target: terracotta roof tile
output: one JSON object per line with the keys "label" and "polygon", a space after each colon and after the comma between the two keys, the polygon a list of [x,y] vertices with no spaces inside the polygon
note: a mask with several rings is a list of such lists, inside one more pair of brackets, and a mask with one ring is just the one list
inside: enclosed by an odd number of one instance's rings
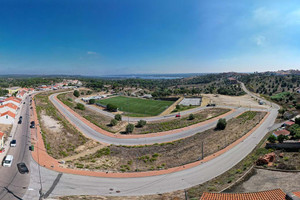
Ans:
{"label": "terracotta roof tile", "polygon": [[0,137],[1,139],[4,135],[4,133],[0,131]]}
{"label": "terracotta roof tile", "polygon": [[15,114],[10,111],[5,112],[0,114],[1,117],[7,115],[11,116],[11,117],[15,118]]}
{"label": "terracotta roof tile", "polygon": [[300,198],[300,191],[296,191],[298,192],[293,192],[293,194]]}
{"label": "terracotta roof tile", "polygon": [[9,107],[15,110],[17,110],[18,107],[14,104],[12,103],[6,103],[8,104],[2,105],[1,104],[0,108]]}
{"label": "terracotta roof tile", "polygon": [[210,193],[204,192],[200,200],[285,200],[286,194],[280,189],[273,189],[275,190],[261,191],[263,192],[245,193]]}
{"label": "terracotta roof tile", "polygon": [[280,130],[273,133],[277,136],[282,135],[288,135],[291,133],[289,131],[284,129],[285,130]]}

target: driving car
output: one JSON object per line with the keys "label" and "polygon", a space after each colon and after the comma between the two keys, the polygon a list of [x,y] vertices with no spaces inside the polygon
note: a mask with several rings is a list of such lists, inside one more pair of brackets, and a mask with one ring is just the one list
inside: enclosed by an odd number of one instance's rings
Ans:
{"label": "driving car", "polygon": [[14,138],[10,143],[11,148],[12,147],[16,147],[16,140]]}
{"label": "driving car", "polygon": [[18,163],[17,166],[18,169],[21,174],[28,173],[29,173],[29,171],[25,163]]}
{"label": "driving car", "polygon": [[13,160],[13,156],[11,155],[7,155],[3,161],[3,164],[1,164],[5,167],[11,167]]}

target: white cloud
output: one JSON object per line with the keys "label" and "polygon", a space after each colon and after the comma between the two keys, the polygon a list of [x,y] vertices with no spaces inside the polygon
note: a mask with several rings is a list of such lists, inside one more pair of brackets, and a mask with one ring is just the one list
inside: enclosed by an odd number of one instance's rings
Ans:
{"label": "white cloud", "polygon": [[295,10],[287,14],[285,22],[286,22],[286,25],[300,25],[300,9],[296,9],[298,10]]}
{"label": "white cloud", "polygon": [[87,54],[90,55],[96,55],[97,53],[98,52],[88,51]]}
{"label": "white cloud", "polygon": [[256,22],[256,23],[264,25],[274,23],[274,22],[276,23],[280,16],[278,11],[276,10],[266,9],[265,7],[261,7],[256,9],[253,11],[253,18]]}
{"label": "white cloud", "polygon": [[259,46],[265,46],[266,42],[266,37],[262,35],[258,35],[253,38],[253,39],[256,45]]}

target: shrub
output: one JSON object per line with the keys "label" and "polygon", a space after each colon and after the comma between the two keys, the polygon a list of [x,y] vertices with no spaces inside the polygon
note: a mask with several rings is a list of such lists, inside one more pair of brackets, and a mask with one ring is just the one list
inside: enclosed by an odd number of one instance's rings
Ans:
{"label": "shrub", "polygon": [[75,97],[79,97],[80,95],[79,91],[77,90],[76,89],[73,93],[73,94]]}
{"label": "shrub", "polygon": [[113,126],[117,125],[118,121],[116,119],[112,119],[110,123],[111,126]]}
{"label": "shrub", "polygon": [[275,143],[276,139],[277,139],[274,135],[270,135],[268,138],[268,141],[271,143]]}
{"label": "shrub", "polygon": [[224,130],[226,127],[227,123],[225,118],[221,118],[220,120],[219,118],[216,128],[218,130]]}
{"label": "shrub", "polygon": [[132,133],[134,129],[134,125],[132,124],[128,124],[126,127],[126,133]]}
{"label": "shrub", "polygon": [[79,103],[78,102],[75,108],[81,110],[85,110],[85,106],[83,104]]}
{"label": "shrub", "polygon": [[96,100],[94,99],[89,99],[89,104],[95,104]]}
{"label": "shrub", "polygon": [[195,119],[195,116],[192,114],[190,114],[188,119],[191,120]]}
{"label": "shrub", "polygon": [[70,98],[67,98],[69,99],[67,100],[72,102],[74,100]]}
{"label": "shrub", "polygon": [[182,107],[180,105],[176,105],[176,109],[178,110]]}
{"label": "shrub", "polygon": [[297,104],[296,107],[296,109],[300,109],[300,104]]}
{"label": "shrub", "polygon": [[118,107],[112,104],[107,104],[107,110],[111,112],[116,112],[118,108],[116,108]]}
{"label": "shrub", "polygon": [[137,127],[141,127],[140,128],[146,125],[147,122],[144,120],[139,120],[137,124]]}
{"label": "shrub", "polygon": [[284,140],[288,138],[287,136],[283,135],[279,135],[277,138],[277,139],[279,143],[283,143]]}
{"label": "shrub", "polygon": [[296,118],[295,119],[295,124],[296,124],[300,125],[300,117]]}
{"label": "shrub", "polygon": [[122,116],[120,114],[116,114],[114,118],[115,120],[120,121],[122,120]]}

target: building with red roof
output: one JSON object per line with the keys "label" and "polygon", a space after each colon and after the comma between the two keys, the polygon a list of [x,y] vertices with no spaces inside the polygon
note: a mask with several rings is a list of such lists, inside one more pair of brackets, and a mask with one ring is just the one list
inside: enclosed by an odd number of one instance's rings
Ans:
{"label": "building with red roof", "polygon": [[273,189],[275,190],[270,190],[266,191],[249,193],[212,193],[204,192],[200,199],[201,200],[286,200],[286,193],[284,192],[280,189]]}
{"label": "building with red roof", "polygon": [[280,130],[273,132],[273,134],[276,138],[277,137],[280,135],[282,135],[286,136],[290,135],[290,131],[283,129],[284,130]]}
{"label": "building with red roof", "polygon": [[4,136],[5,134],[4,133],[0,131],[0,148],[3,148],[4,144]]}
{"label": "building with red roof", "polygon": [[18,106],[14,105],[16,104],[10,103],[6,103],[8,104],[0,105],[0,113],[4,113],[8,111],[10,111],[14,113],[16,113],[18,109]]}
{"label": "building with red roof", "polygon": [[0,116],[0,124],[13,124],[15,117],[16,116],[15,113],[14,113],[10,111],[6,111],[8,112],[1,113]]}

